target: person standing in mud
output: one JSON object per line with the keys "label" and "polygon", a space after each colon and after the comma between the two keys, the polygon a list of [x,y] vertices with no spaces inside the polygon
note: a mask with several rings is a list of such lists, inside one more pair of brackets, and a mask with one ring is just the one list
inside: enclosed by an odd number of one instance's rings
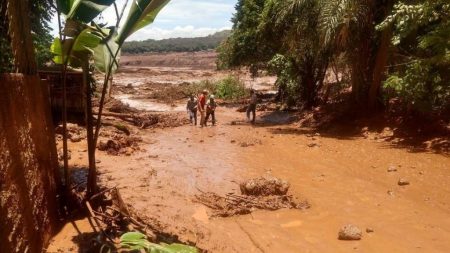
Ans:
{"label": "person standing in mud", "polygon": [[[250,92],[250,99],[249,104],[246,111],[247,117],[248,120],[253,124],[255,123],[256,113],[257,99],[258,101],[257,95],[255,91],[256,90],[251,89]],[[250,119],[250,113],[252,113],[252,119]]]}
{"label": "person standing in mud", "polygon": [[207,118],[205,116],[206,112],[206,106],[205,108],[206,102],[206,98],[208,94],[208,92],[207,90],[203,90],[203,91],[200,95],[198,101],[198,109],[200,113],[201,118],[200,121],[200,125],[201,127],[206,126],[205,123],[206,123],[205,119]]}
{"label": "person standing in mud", "polygon": [[210,116],[212,116],[212,126],[215,126],[216,121],[215,114],[215,110],[217,106],[214,95],[210,95],[210,98],[207,103],[206,109],[206,113],[205,126],[206,126]]}
{"label": "person standing in mud", "polygon": [[189,114],[190,119],[190,123],[195,125],[196,127],[197,123],[197,111],[198,103],[194,95],[190,95],[190,97],[187,102],[186,108]]}

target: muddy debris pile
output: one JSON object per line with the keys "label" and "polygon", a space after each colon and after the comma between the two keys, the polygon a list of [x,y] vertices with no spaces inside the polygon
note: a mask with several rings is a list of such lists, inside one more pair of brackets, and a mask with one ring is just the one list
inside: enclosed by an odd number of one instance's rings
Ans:
{"label": "muddy debris pile", "polygon": [[242,194],[246,195],[259,196],[282,195],[286,195],[290,187],[290,185],[287,181],[279,179],[274,177],[268,178],[260,177],[262,178],[251,179],[240,183],[240,189]]}
{"label": "muddy debris pile", "polygon": [[310,207],[309,203],[305,200],[301,201],[297,200],[294,196],[287,194],[290,185],[287,181],[276,178],[256,178],[240,183],[241,194],[229,193],[224,197],[212,192],[202,192],[196,195],[196,201],[205,205],[213,210],[212,217],[226,217],[249,214],[257,209],[262,210],[278,210],[283,208],[304,210]]}
{"label": "muddy debris pile", "polygon": [[132,119],[132,123],[137,126],[143,129],[153,127],[157,128],[178,127],[184,125],[189,124],[189,120],[181,113],[143,113],[141,114],[133,115]]}
{"label": "muddy debris pile", "polygon": [[142,129],[152,128],[156,128],[177,127],[184,125],[189,124],[189,119],[186,118],[183,113],[176,113],[172,112],[168,113],[143,112],[131,113],[113,113],[108,113],[102,114],[107,117],[113,117],[119,119]]}
{"label": "muddy debris pile", "polygon": [[[75,143],[81,141],[86,138],[86,133],[83,127],[81,127],[76,124],[68,123],[67,126],[67,137],[70,141]],[[58,140],[62,140],[63,138],[63,127],[64,126],[60,125],[55,128],[55,131],[57,139]]]}
{"label": "muddy debris pile", "polygon": [[111,138],[112,139],[98,141],[99,142],[97,146],[100,151],[105,151],[110,155],[117,156],[121,155],[125,155],[129,156],[130,155],[136,151],[140,150],[139,145],[140,142],[142,142],[142,138],[138,137],[136,137],[116,135]]}
{"label": "muddy debris pile", "polygon": [[132,107],[128,104],[122,102],[122,101],[115,99],[111,99],[107,102],[106,107],[108,110],[109,111],[115,113],[137,113],[138,111],[137,109]]}

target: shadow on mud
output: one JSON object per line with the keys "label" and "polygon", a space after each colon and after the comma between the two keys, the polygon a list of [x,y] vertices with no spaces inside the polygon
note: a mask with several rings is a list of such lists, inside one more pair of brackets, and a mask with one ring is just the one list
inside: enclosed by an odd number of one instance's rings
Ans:
{"label": "shadow on mud", "polygon": [[[327,138],[333,138],[343,140],[349,140],[359,138],[363,138],[382,143],[387,148],[398,148],[407,150],[414,153],[427,152],[445,155],[449,155],[450,151],[450,135],[449,131],[440,125],[433,124],[425,121],[416,122],[412,121],[398,123],[379,116],[375,116],[368,118],[342,118],[333,120],[316,126],[308,127],[304,127],[299,125],[293,126],[288,126],[269,129],[272,134],[294,134],[311,136],[318,135]],[[292,122],[280,123],[276,125],[286,125]],[[263,123],[261,126],[271,125]]]}

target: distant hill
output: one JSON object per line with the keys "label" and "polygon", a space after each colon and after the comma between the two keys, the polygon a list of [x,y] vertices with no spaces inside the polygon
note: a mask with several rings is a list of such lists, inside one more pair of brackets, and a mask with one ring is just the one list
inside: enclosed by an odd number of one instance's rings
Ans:
{"label": "distant hill", "polygon": [[231,31],[229,30],[224,30],[211,35],[205,37],[187,38],[175,38],[159,40],[155,40],[151,39],[143,41],[133,41],[124,43],[122,48],[122,52],[126,54],[140,54],[150,52],[193,52],[214,49],[218,47],[220,43],[230,35]]}

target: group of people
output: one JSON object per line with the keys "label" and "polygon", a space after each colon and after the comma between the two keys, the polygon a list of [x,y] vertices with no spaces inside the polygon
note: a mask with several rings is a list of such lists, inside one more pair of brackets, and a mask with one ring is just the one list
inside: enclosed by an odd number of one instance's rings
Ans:
{"label": "group of people", "polygon": [[197,98],[191,95],[187,103],[186,108],[189,114],[191,124],[197,125],[197,112],[201,113],[200,114],[200,126],[202,127],[207,126],[207,121],[208,123],[210,116],[212,119],[212,125],[214,126],[216,122],[215,113],[216,107],[217,109],[217,104],[215,100],[215,95],[211,94],[208,99],[208,90],[203,90],[201,94],[199,94]]}
{"label": "group of people", "polygon": [[[203,90],[197,97],[191,95],[187,102],[186,108],[189,115],[190,121],[192,125],[197,125],[197,113],[200,113],[200,127],[206,127],[210,117],[212,118],[212,125],[215,126],[216,122],[215,111],[217,107],[217,104],[215,100],[215,96],[212,94],[208,96],[209,92],[207,90]],[[246,112],[248,120],[253,124],[255,123],[256,111],[257,101],[258,101],[256,92],[252,89],[250,92],[250,99],[247,108]]]}

